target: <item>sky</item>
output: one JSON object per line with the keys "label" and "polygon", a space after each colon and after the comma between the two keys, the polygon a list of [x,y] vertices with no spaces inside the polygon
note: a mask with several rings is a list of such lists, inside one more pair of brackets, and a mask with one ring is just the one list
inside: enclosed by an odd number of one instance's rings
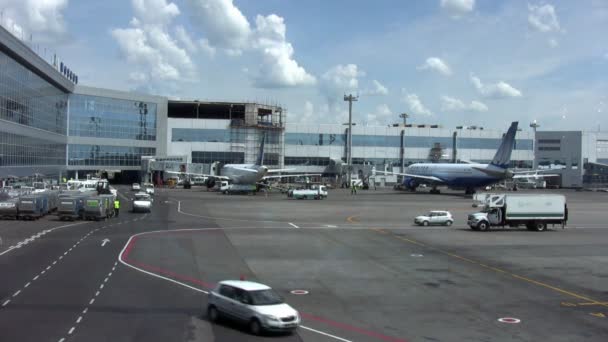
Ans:
{"label": "sky", "polygon": [[353,121],[359,125],[387,125],[401,121],[399,114],[408,113],[408,122],[418,124],[438,124],[447,128],[463,125],[474,125],[497,129],[506,128],[511,121],[519,120],[524,127],[536,119],[541,130],[608,129],[608,0],[554,1],[444,0],[412,1],[386,0],[369,1],[273,0],[256,1],[234,0],[0,0],[1,24],[25,40],[48,61],[54,53],[79,75],[79,83],[90,86],[148,93],[186,100],[245,101],[279,104],[288,109],[287,121],[302,123],[343,123],[348,121],[348,105],[344,100],[344,94],[358,95],[358,101],[353,104]]}

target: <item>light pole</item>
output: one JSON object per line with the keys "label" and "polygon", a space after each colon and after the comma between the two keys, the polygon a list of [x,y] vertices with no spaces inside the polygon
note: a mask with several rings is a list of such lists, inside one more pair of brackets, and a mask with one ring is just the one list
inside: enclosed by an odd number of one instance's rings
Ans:
{"label": "light pole", "polygon": [[348,126],[347,147],[348,145],[347,152],[347,157],[348,173],[347,178],[349,188],[351,185],[352,161],[352,102],[357,101],[359,96],[354,96],[351,94],[347,95],[344,95],[344,101],[349,101],[349,119]]}
{"label": "light pole", "polygon": [[406,125],[406,121],[408,117],[409,119],[409,115],[407,113],[403,113],[398,116],[402,118],[403,118],[403,124],[404,128]]}
{"label": "light pole", "polygon": [[537,168],[537,161],[536,142],[536,136],[537,128],[541,126],[537,122],[537,120],[532,120],[534,121],[530,123],[530,127],[532,128],[534,133],[533,142],[533,159],[534,157],[533,164],[533,169],[536,170]]}

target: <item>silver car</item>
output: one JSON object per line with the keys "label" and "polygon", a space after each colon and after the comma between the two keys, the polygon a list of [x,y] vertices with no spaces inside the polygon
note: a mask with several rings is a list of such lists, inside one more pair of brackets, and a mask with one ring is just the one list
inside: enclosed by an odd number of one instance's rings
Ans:
{"label": "silver car", "polygon": [[151,196],[146,193],[142,192],[137,192],[134,196],[132,203],[132,211],[135,212],[150,212],[151,210],[152,204],[152,200]]}
{"label": "silver car", "polygon": [[452,215],[449,211],[431,211],[425,215],[418,216],[414,219],[415,224],[424,226],[433,225],[444,225],[451,226],[454,221]]}
{"label": "silver car", "polygon": [[210,320],[216,322],[220,316],[224,316],[241,321],[246,322],[251,333],[255,335],[260,334],[263,330],[274,331],[292,331],[296,329],[300,323],[300,317],[297,311],[283,301],[281,297],[268,286],[254,282],[248,281],[241,281],[230,280],[220,282],[213,290],[209,292],[207,313]]}

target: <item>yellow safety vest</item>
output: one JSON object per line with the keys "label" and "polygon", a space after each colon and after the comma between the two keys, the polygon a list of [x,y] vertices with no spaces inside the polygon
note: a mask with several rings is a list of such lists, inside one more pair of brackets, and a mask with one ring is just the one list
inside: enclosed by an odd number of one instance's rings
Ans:
{"label": "yellow safety vest", "polygon": [[114,203],[114,208],[116,209],[120,209],[120,202],[117,200],[115,200]]}

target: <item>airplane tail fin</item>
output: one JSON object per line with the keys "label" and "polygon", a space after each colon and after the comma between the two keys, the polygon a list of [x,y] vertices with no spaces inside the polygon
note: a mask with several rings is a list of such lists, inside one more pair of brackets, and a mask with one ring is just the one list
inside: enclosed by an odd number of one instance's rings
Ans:
{"label": "airplane tail fin", "polygon": [[263,133],[261,143],[260,145],[258,157],[255,165],[260,166],[264,165],[263,164],[264,158],[264,148],[266,133]]}
{"label": "airplane tail fin", "polygon": [[517,130],[518,122],[512,122],[512,123],[506,134],[503,137],[502,142],[497,151],[493,159],[490,164],[496,166],[503,168],[508,168],[510,160],[515,141],[515,137]]}

